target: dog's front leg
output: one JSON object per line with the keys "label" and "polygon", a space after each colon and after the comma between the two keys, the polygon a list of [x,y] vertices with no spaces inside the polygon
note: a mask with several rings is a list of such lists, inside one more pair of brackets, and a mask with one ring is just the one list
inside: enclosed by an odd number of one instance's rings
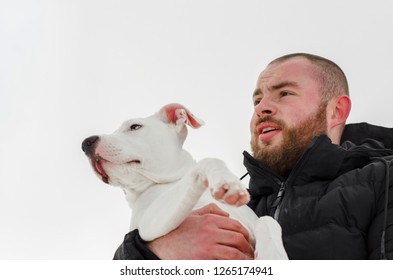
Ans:
{"label": "dog's front leg", "polygon": [[175,183],[169,184],[158,184],[151,187],[142,194],[135,203],[132,213],[132,228],[138,228],[142,239],[146,241],[150,241],[155,239],[168,233],[179,226],[190,213],[205,190],[206,189],[200,176],[198,167],[196,166],[192,170],[181,179]]}
{"label": "dog's front leg", "polygon": [[141,236],[144,240],[149,241],[166,234],[180,225],[190,213],[197,203],[204,191],[209,188],[214,197],[226,203],[238,206],[247,202],[249,197],[248,193],[237,177],[232,173],[228,169],[223,161],[216,159],[204,159],[199,162],[180,180],[174,184],[166,185],[166,190],[161,189],[165,186],[156,185],[147,190],[138,200],[136,205],[133,209],[133,213],[134,227],[138,228]]}
{"label": "dog's front leg", "polygon": [[229,170],[224,162],[218,159],[209,158],[207,159],[201,160],[198,164],[199,179],[205,187],[209,188],[211,193],[215,199],[224,203],[235,206],[240,206],[246,204],[249,200],[249,195],[248,191],[241,182],[239,178],[236,176]]}

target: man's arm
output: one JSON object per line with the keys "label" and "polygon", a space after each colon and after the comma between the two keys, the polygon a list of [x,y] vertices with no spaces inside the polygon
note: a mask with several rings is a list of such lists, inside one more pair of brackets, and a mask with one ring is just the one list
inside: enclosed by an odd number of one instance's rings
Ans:
{"label": "man's arm", "polygon": [[176,229],[168,234],[149,243],[147,247],[162,259],[253,259],[253,249],[249,242],[249,234],[239,222],[228,217],[228,214],[214,204],[210,204],[200,209],[195,211]]}
{"label": "man's arm", "polygon": [[140,239],[139,235],[135,237],[135,231],[128,234],[132,234],[131,242],[127,242],[127,235],[124,243],[120,246],[115,255],[115,259],[125,259],[121,257],[125,255],[129,259],[156,259],[157,257],[161,259],[253,259],[253,249],[249,243],[249,236],[247,232],[239,222],[228,217],[228,214],[214,204],[210,204],[200,209],[192,212],[190,216],[176,229],[164,236],[147,243]]}
{"label": "man's arm", "polygon": [[[390,167],[390,174],[385,178],[386,182],[382,182],[386,185],[382,185],[383,191],[378,195],[378,199],[376,203],[377,208],[376,211],[377,215],[372,220],[368,231],[367,238],[367,242],[369,253],[368,259],[393,259],[393,191],[393,186],[391,182],[393,177],[393,167],[390,163],[386,162]],[[387,179],[390,177],[390,180]]]}
{"label": "man's arm", "polygon": [[138,230],[133,230],[126,235],[123,242],[116,251],[113,259],[116,260],[158,260],[158,257],[148,249],[145,241],[141,239]]}

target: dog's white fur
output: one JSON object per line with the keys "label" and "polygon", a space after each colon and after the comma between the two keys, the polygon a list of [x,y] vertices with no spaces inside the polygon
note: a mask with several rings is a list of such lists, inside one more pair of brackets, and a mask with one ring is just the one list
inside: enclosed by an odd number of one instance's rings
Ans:
{"label": "dog's white fur", "polygon": [[[203,125],[203,121],[199,120],[186,108],[179,104],[169,104],[150,117],[127,120],[114,134],[98,136],[92,152],[87,154],[97,175],[104,181],[114,186],[120,186],[125,192],[127,201],[132,209],[131,229],[138,229],[143,240],[150,241],[166,234],[180,225],[191,211],[213,202],[229,213],[232,218],[239,220],[250,233],[250,238],[255,244],[256,252],[255,257],[261,259],[287,259],[287,255],[283,246],[281,235],[281,227],[273,218],[266,216],[258,218],[252,210],[246,206],[235,207],[221,202],[230,200],[234,204],[245,204],[249,199],[248,192],[237,177],[231,173],[221,160],[210,158],[196,162],[189,153],[182,148],[187,135],[187,125],[197,128]],[[226,194],[218,201],[212,198],[220,192]],[[211,194],[206,192],[206,188],[210,189]]]}

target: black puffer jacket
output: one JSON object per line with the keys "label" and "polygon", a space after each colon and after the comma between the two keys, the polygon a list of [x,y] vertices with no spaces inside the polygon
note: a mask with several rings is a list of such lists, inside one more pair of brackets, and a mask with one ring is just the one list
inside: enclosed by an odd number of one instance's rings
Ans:
{"label": "black puffer jacket", "polygon": [[[244,152],[244,163],[250,175],[250,186],[251,200],[249,205],[259,216],[270,215],[276,218],[282,226],[284,245],[290,259],[377,259],[384,258],[393,259],[393,191],[391,187],[393,183],[393,129],[383,128],[362,123],[347,125],[342,138],[343,142],[341,146],[331,144],[330,139],[323,135],[316,137],[286,180],[261,165],[246,152]],[[126,235],[124,242],[116,252],[115,259],[156,259],[155,255],[150,252],[140,238],[136,230]]]}

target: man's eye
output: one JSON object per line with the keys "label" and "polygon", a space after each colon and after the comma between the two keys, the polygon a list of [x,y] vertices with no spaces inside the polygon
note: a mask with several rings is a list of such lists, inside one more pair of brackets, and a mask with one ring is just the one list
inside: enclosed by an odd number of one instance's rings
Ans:
{"label": "man's eye", "polygon": [[143,127],[141,126],[143,125],[137,124],[132,124],[130,127],[130,129],[131,131],[138,130]]}
{"label": "man's eye", "polygon": [[259,104],[261,100],[259,99],[255,99],[253,102],[254,106],[257,106]]}
{"label": "man's eye", "polygon": [[293,94],[287,91],[283,91],[281,92],[280,93],[280,97],[283,97],[292,95]]}

